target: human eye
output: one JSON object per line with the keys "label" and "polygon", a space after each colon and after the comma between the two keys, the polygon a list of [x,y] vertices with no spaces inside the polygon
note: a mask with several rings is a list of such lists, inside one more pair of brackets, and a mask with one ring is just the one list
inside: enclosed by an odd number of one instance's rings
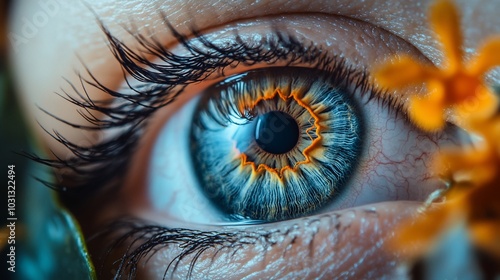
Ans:
{"label": "human eye", "polygon": [[[287,25],[268,20],[256,23],[245,22],[202,33],[196,30],[190,38],[171,29],[180,42],[171,51],[140,37],[138,41],[146,46],[144,53],[158,54],[152,59],[142,62],[147,66],[137,65],[138,55],[112,35],[107,34],[119,59],[130,76],[120,91],[118,101],[106,107],[111,113],[103,122],[121,121],[130,115],[147,116],[152,109],[164,110],[164,116],[154,123],[162,127],[150,131],[159,137],[145,137],[144,144],[153,148],[145,157],[148,168],[136,179],[139,184],[125,185],[125,202],[132,216],[170,227],[204,230],[210,228],[219,235],[230,234],[221,249],[226,254],[242,239],[247,238],[258,244],[259,239],[251,234],[252,230],[266,230],[278,237],[285,229],[301,224],[305,231],[314,220],[324,223],[338,210],[379,202],[398,200],[422,201],[432,192],[444,185],[430,174],[426,166],[427,158],[442,144],[456,141],[451,130],[443,134],[426,134],[414,127],[404,118],[404,101],[372,85],[367,69],[374,60],[365,56],[378,41],[367,36],[361,42],[346,39],[348,32],[359,33],[363,28],[344,19],[337,20],[330,18],[307,19],[309,24],[333,23],[343,27],[346,31],[330,31],[332,36],[344,38],[332,48],[320,40],[323,35],[289,28],[304,19],[298,17],[288,19]],[[261,143],[267,135],[254,136],[259,126],[283,127],[284,123],[266,123],[270,112],[282,112],[277,117],[297,126],[286,131],[296,138],[289,148],[279,143]],[[183,260],[169,259],[165,272],[168,277],[190,274],[192,269],[201,269],[198,262],[182,263],[194,256],[188,253]],[[165,245],[144,237],[143,249],[128,251],[126,260],[136,258],[147,251]],[[189,232],[189,242],[195,242],[209,233],[203,232]],[[366,44],[363,50],[349,53],[346,47],[362,43]],[[167,243],[175,243],[187,236],[169,237]],[[213,243],[208,243],[196,250],[213,250]],[[411,46],[399,41],[397,47],[412,51]],[[111,160],[126,162],[126,157],[118,155]],[[138,263],[134,261],[126,270],[135,271]],[[136,130],[126,130],[132,139],[137,134]],[[124,108],[123,113],[111,111],[113,107]],[[213,274],[221,273],[223,268],[213,268]],[[147,227],[141,234],[151,234],[151,228]],[[243,249],[238,258],[249,257]],[[383,207],[373,212],[383,216]],[[203,253],[201,259],[216,257]],[[381,46],[389,54],[391,46]],[[112,174],[116,171],[108,170],[102,174]],[[298,222],[288,220],[302,217]],[[365,212],[373,208],[361,207]],[[304,232],[299,238],[308,238]],[[159,234],[168,236],[171,231]]]}
{"label": "human eye", "polygon": [[[218,45],[217,40],[204,37],[193,40],[206,48],[195,55],[209,64],[209,53],[214,50],[220,51],[221,60],[232,59],[223,76],[205,80],[197,88],[195,97],[166,120],[152,151],[147,179],[149,188],[146,193],[154,209],[185,222],[218,223],[238,222],[253,223],[277,221],[388,200],[424,200],[430,193],[443,186],[436,178],[432,179],[425,164],[427,156],[437,150],[440,145],[458,140],[451,129],[443,134],[429,134],[420,131],[405,119],[404,101],[372,85],[364,61],[354,66],[349,60],[363,56],[356,53],[345,59],[333,51],[305,38],[269,30],[265,32],[270,38],[257,41],[236,36],[234,45]],[[255,56],[251,61],[251,71],[238,65],[247,63],[251,53]],[[239,27],[239,34],[245,34],[246,28]],[[187,50],[194,43],[185,42]],[[357,29],[345,22],[346,28]],[[408,187],[416,184],[420,187],[413,189]],[[225,44],[229,37],[222,36]]]}
{"label": "human eye", "polygon": [[[370,67],[394,52],[404,52],[426,63],[431,63],[413,45],[389,32],[369,23],[332,15],[316,14],[299,14],[243,20],[209,29],[198,26],[190,30],[164,25],[165,32],[153,35],[130,28],[133,40],[123,40],[108,29],[106,21],[102,21],[104,33],[126,80],[119,88],[108,86],[101,76],[91,71],[82,77],[81,85],[70,83],[60,95],[78,106],[88,124],[69,122],[54,112],[46,111],[58,120],[81,130],[99,132],[98,142],[89,146],[70,140],[63,134],[53,133],[54,138],[72,151],[73,157],[47,162],[58,169],[67,193],[62,195],[66,201],[78,203],[72,209],[82,221],[87,235],[109,229],[108,234],[88,242],[95,261],[105,260],[106,264],[100,271],[105,278],[109,272],[123,278],[129,275],[150,278],[221,277],[231,271],[231,278],[250,277],[373,277],[396,274],[397,255],[379,250],[385,243],[385,237],[399,220],[410,217],[420,204],[406,201],[422,201],[443,185],[428,168],[428,161],[441,145],[459,143],[459,129],[451,123],[445,132],[437,134],[423,133],[405,118],[405,99],[374,85],[370,77]],[[176,43],[162,44],[161,36],[176,37]],[[266,129],[280,141],[266,138],[269,134],[257,133],[257,129]],[[71,194],[81,190],[86,194],[76,200]],[[87,95],[90,91],[102,93],[100,99]],[[103,226],[112,220],[119,220],[107,227]],[[280,135],[283,125],[288,133]]]}

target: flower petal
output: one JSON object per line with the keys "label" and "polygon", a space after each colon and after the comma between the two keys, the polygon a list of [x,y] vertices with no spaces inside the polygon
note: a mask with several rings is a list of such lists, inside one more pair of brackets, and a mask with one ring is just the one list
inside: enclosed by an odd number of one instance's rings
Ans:
{"label": "flower petal", "polygon": [[462,65],[462,38],[459,19],[458,12],[454,4],[448,0],[441,0],[432,6],[430,11],[429,20],[439,40],[441,41],[444,53],[447,59],[448,65],[445,65],[452,73]]}
{"label": "flower petal", "polygon": [[500,65],[500,36],[496,36],[488,39],[478,50],[477,54],[469,64],[468,71],[473,75],[481,76],[493,68]]}
{"label": "flower petal", "polygon": [[468,148],[456,148],[445,150],[437,156],[435,160],[435,164],[436,168],[442,170],[449,169],[455,171],[459,171],[468,170],[477,167],[477,165],[480,165],[489,159],[489,150],[480,150],[473,147]]}
{"label": "flower petal", "polygon": [[426,131],[436,131],[440,130],[444,127],[445,123],[445,114],[443,102],[443,92],[439,90],[433,92],[428,96],[422,98],[415,96],[411,96],[409,102],[409,115],[411,120],[420,128]]}
{"label": "flower petal", "polygon": [[461,104],[460,104],[455,107],[459,118],[459,122],[469,121],[476,121],[485,120],[493,116],[497,111],[499,102],[497,96],[493,94],[490,90],[485,87],[480,87],[476,92],[475,96],[471,97]]}
{"label": "flower petal", "polygon": [[377,81],[382,87],[395,88],[400,88],[414,84],[424,83],[429,77],[434,75],[437,71],[428,66],[425,66],[416,61],[412,58],[408,56],[400,56],[394,58],[378,68],[374,70],[374,76]]}
{"label": "flower petal", "polygon": [[453,202],[448,202],[431,209],[416,218],[402,222],[399,229],[394,237],[390,242],[390,245],[396,250],[404,248],[406,254],[415,255],[421,255],[432,249],[433,245],[445,232],[445,230],[455,224],[459,219],[464,217],[462,211],[456,211],[464,208],[457,205],[458,201]]}

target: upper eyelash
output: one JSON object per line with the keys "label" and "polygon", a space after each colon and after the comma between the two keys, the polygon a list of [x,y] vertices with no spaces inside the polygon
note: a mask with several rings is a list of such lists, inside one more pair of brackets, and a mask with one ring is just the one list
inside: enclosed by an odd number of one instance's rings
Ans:
{"label": "upper eyelash", "polygon": [[[113,35],[100,20],[99,23],[110,45],[111,52],[120,64],[129,90],[135,91],[132,95],[113,90],[105,86],[87,69],[88,78],[78,75],[83,91],[79,91],[75,85],[68,81],[72,93],[63,90],[59,96],[80,107],[79,114],[92,125],[81,125],[69,122],[41,108],[40,109],[57,120],[70,126],[85,130],[96,130],[101,132],[118,127],[124,130],[117,135],[90,146],[77,145],[56,131],[45,131],[57,141],[69,149],[72,156],[68,159],[64,158],[47,159],[34,154],[26,154],[30,159],[53,168],[59,181],[55,183],[39,180],[53,189],[67,191],[66,193],[88,193],[105,185],[119,185],[117,178],[128,166],[128,159],[135,148],[141,132],[146,125],[148,118],[157,110],[173,102],[189,84],[202,81],[218,71],[221,76],[227,67],[233,68],[239,65],[253,65],[259,63],[271,64],[277,61],[284,61],[288,66],[307,62],[312,67],[327,71],[343,65],[343,60],[331,55],[312,43],[306,46],[293,36],[274,29],[276,40],[267,40],[257,45],[248,45],[237,33],[233,44],[221,46],[215,45],[193,27],[190,31],[202,47],[195,46],[188,37],[177,32],[163,14],[168,29],[189,54],[183,57],[172,53],[153,37],[147,38],[137,32],[129,31],[142,48],[140,51],[134,51]],[[357,71],[353,68],[347,68],[344,73],[361,73],[355,86],[365,91],[372,89],[365,71]],[[87,93],[87,87],[95,87],[114,100],[92,100]],[[132,86],[128,81],[127,75],[140,82],[144,83],[144,87]],[[390,98],[382,98],[382,104],[396,105],[397,101]],[[146,54],[152,55],[163,62],[158,64],[146,58]],[[95,117],[93,111],[99,112],[108,118]]]}

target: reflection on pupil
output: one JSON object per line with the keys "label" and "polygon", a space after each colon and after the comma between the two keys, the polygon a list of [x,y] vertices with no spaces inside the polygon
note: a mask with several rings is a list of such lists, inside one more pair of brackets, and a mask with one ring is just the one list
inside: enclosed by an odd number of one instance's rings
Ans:
{"label": "reflection on pupil", "polygon": [[295,119],[288,114],[280,111],[272,111],[258,117],[256,126],[255,127],[255,139],[259,147],[265,151],[272,154],[283,154],[288,152],[296,146],[299,138],[299,128]]}

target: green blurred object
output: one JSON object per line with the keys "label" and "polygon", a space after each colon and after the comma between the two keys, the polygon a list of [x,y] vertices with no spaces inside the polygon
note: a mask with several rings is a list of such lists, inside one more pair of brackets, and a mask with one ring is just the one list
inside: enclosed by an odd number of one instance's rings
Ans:
{"label": "green blurred object", "polygon": [[[23,209],[22,220],[28,235],[23,239],[18,267],[20,279],[96,279],[95,272],[86,248],[84,239],[77,223],[70,213],[63,209],[59,204],[56,193],[33,178],[27,181],[25,192],[31,194],[24,197],[23,206],[28,206]],[[47,177],[47,171],[39,168],[28,171],[39,178]]]}
{"label": "green blurred object", "polygon": [[[77,223],[70,213],[61,207],[58,201],[56,193],[35,179],[40,178],[46,180],[52,178],[48,168],[27,160],[28,159],[18,153],[33,150],[34,142],[24,120],[4,64],[0,61],[0,170],[4,170],[6,176],[8,165],[15,165],[16,195],[16,264],[14,273],[8,271],[6,260],[7,252],[5,247],[1,254],[0,259],[3,263],[0,279],[96,279],[95,272],[86,248],[83,236]],[[2,226],[6,226],[7,216],[7,211],[1,211],[0,215]],[[4,188],[2,201],[3,209],[7,209],[7,192]],[[35,152],[39,155],[43,154],[39,151]]]}

